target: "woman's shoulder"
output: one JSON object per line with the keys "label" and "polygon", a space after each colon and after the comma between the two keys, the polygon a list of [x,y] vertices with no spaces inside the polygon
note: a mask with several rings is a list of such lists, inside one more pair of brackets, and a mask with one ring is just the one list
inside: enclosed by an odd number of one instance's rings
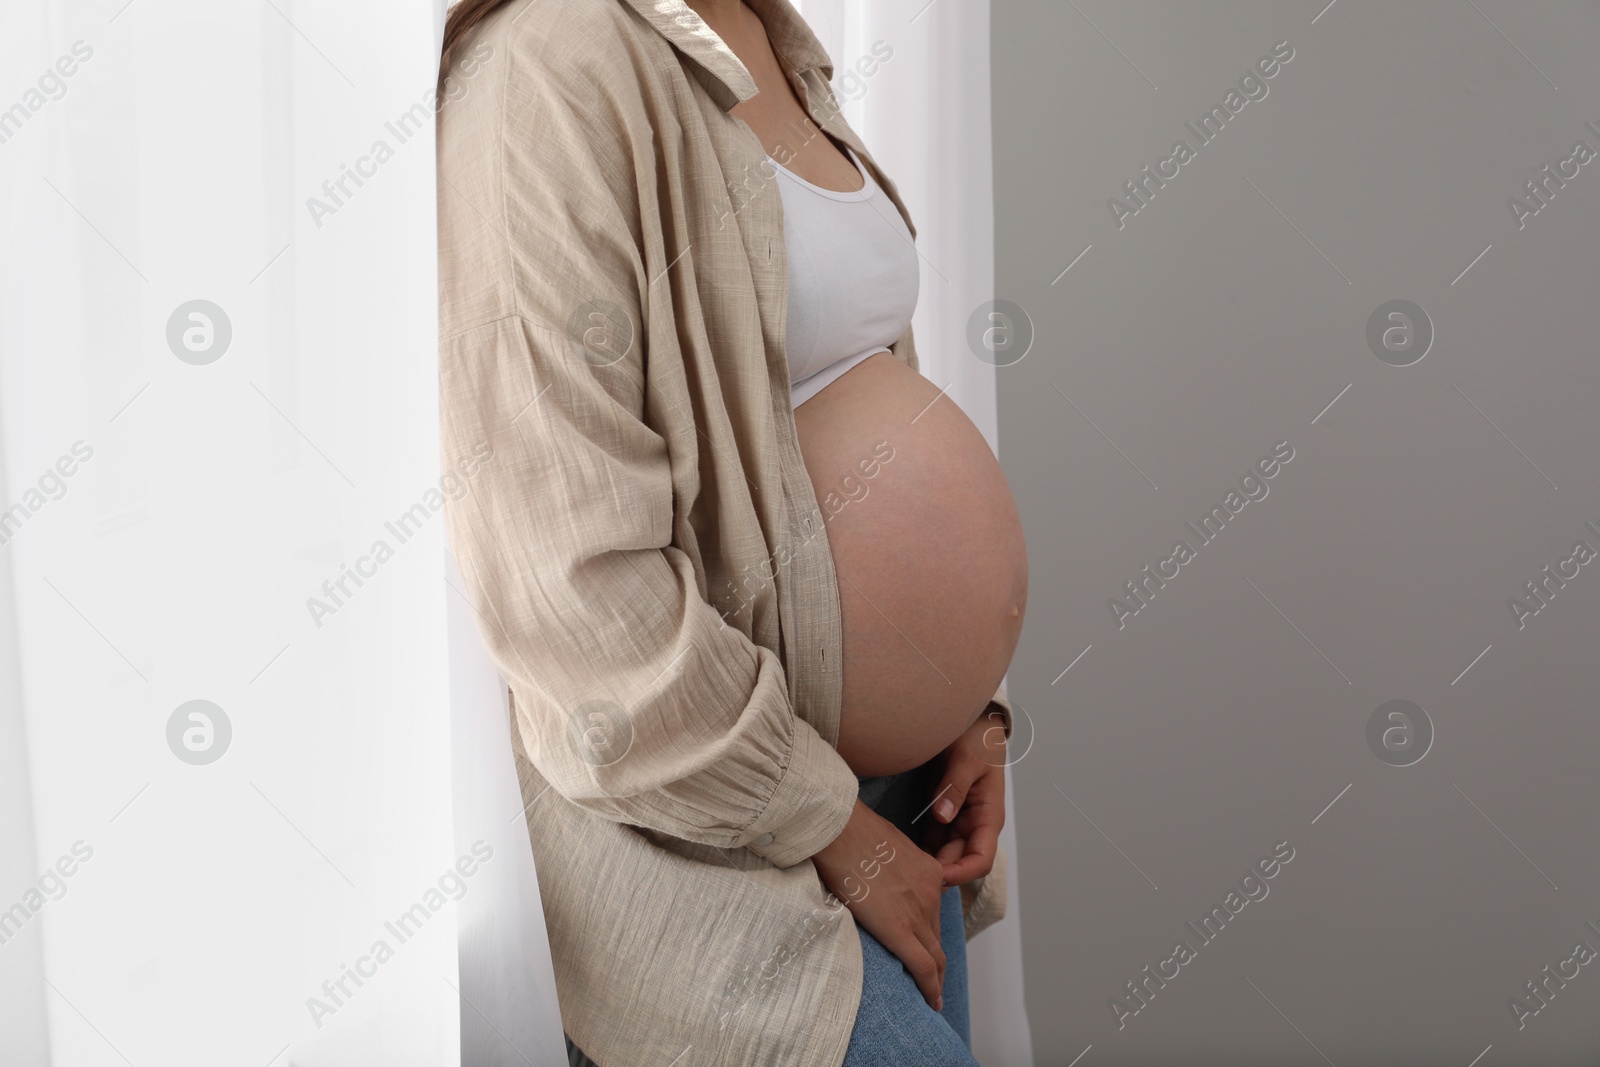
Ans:
{"label": "woman's shoulder", "polygon": [[492,12],[453,45],[437,122],[439,174],[457,187],[476,186],[482,195],[473,199],[482,209],[498,215],[501,198],[543,181],[570,182],[576,170],[615,184],[632,178],[631,157],[649,148],[653,139],[653,118],[661,112],[664,65],[676,61],[656,54],[649,27],[626,0],[512,0]]}
{"label": "woman's shoulder", "polygon": [[459,55],[477,48],[502,55],[519,77],[552,77],[574,79],[574,88],[588,95],[610,94],[622,89],[639,68],[640,47],[649,41],[648,27],[625,0],[512,0],[489,15],[456,49]]}
{"label": "woman's shoulder", "polygon": [[437,127],[440,329],[446,337],[519,314],[565,321],[544,305],[578,278],[604,273],[617,280],[606,288],[623,287],[638,271],[633,259],[642,192],[639,183],[652,175],[656,117],[664,110],[666,66],[677,62],[645,37],[652,29],[626,0],[511,0],[474,27],[451,49],[450,73],[460,84],[446,88]]}

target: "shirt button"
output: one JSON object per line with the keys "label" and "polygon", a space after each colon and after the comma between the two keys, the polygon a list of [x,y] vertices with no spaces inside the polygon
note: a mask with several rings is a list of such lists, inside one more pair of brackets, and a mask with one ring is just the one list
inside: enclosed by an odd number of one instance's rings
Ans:
{"label": "shirt button", "polygon": [[764,833],[752,840],[752,844],[762,846],[766,846],[772,844],[774,840],[773,834],[769,833]]}

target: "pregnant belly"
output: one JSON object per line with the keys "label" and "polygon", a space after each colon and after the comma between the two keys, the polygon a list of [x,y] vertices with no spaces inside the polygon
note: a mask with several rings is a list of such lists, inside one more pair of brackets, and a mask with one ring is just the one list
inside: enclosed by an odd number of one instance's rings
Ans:
{"label": "pregnant belly", "polygon": [[857,775],[887,775],[912,769],[932,758],[975,722],[1005,674],[1021,632],[1027,593],[1027,560],[1020,519],[1006,480],[985,438],[948,395],[885,350],[865,359],[795,410],[799,446],[823,514],[838,581],[843,627],[843,701],[838,749]]}

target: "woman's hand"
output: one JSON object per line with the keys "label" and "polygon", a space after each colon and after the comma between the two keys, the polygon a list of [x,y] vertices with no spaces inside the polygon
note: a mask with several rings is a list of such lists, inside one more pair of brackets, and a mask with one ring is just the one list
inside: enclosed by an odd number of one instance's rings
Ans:
{"label": "woman's hand", "polygon": [[1000,712],[987,712],[942,752],[943,770],[930,808],[933,819],[924,824],[922,845],[942,864],[944,883],[955,887],[987,875],[992,869],[1005,816],[1005,770],[1007,741]]}
{"label": "woman's hand", "polygon": [[857,922],[900,959],[933,1009],[941,1010],[946,957],[942,947],[940,921],[943,869],[937,860],[859,799],[842,835],[812,857],[821,878],[830,891],[850,908]]}

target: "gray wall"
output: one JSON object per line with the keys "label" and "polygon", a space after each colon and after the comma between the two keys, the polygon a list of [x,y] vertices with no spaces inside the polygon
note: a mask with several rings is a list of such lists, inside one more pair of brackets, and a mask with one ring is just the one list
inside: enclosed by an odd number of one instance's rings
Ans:
{"label": "gray wall", "polygon": [[[1028,998],[1038,1065],[1185,1064],[1546,1065],[1600,1062],[1600,963],[1569,962],[1579,941],[1600,952],[1600,855],[1596,854],[1600,563],[1567,562],[1579,541],[1600,552],[1600,375],[1595,257],[1600,246],[1600,158],[1585,165],[1520,221],[1507,204],[1547,162],[1555,170],[1579,140],[1600,153],[1600,5],[1517,2],[1279,3],[1011,0],[993,9],[998,295],[1015,303],[1014,346],[1000,374],[1000,453],[1025,519],[1032,578],[1026,627],[1007,687],[1037,733],[1015,770]],[[1294,52],[1205,145],[1188,129],[1281,40]],[[1188,530],[1283,441],[1294,457],[1275,468],[1209,543]],[[1194,153],[1120,228],[1108,204],[1182,138]],[[1419,305],[1435,337],[1391,351],[1368,320],[1395,299]],[[1183,540],[1194,556],[1121,623],[1108,603]],[[1232,901],[1223,899],[1281,841],[1294,856]],[[1525,589],[1548,565],[1569,575],[1542,607]],[[1217,904],[1232,916],[1209,943],[1189,929]],[[1141,1004],[1126,988],[1145,968],[1170,978]],[[1182,938],[1194,955],[1164,964]]]}

